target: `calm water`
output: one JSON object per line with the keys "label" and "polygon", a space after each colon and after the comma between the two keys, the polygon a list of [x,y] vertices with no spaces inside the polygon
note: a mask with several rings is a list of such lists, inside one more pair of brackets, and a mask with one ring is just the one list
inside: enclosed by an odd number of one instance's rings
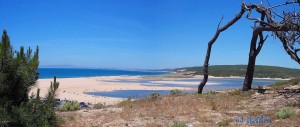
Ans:
{"label": "calm water", "polygon": [[[152,93],[157,92],[161,94],[162,95],[166,95],[170,94],[170,90],[115,90],[117,91],[105,92],[88,92],[87,94],[98,96],[113,97],[122,98],[126,98],[130,97],[135,98],[143,98],[148,96]],[[209,79],[208,83],[209,82],[219,83],[221,84],[211,85],[207,85],[204,87],[204,91],[211,90],[233,89],[238,89],[242,88],[244,78],[218,78],[216,79]],[[152,82],[152,80],[147,80],[141,79],[143,80],[127,80],[107,81],[108,82],[120,82],[120,86],[122,82],[131,83],[141,83],[142,85],[149,86],[174,87],[178,87],[187,88],[193,88],[197,89],[197,85],[189,85],[175,84],[177,83],[171,84],[157,84]],[[253,87],[258,85],[263,86],[269,85],[275,83],[273,82],[281,81],[283,80],[263,79],[254,79],[252,85]],[[181,82],[195,82],[195,84],[199,84],[202,79],[186,79],[182,80],[176,80],[174,81]],[[189,92],[187,93],[196,92],[196,90],[195,90],[184,90],[184,92]],[[165,80],[163,81],[167,81],[169,80]]]}
{"label": "calm water", "polygon": [[166,95],[170,93],[170,91],[168,90],[116,90],[112,92],[89,92],[85,93],[88,94],[98,96],[112,97],[121,98],[129,98],[127,97],[136,98],[144,98],[148,96],[152,93],[158,92],[159,93],[161,94],[159,95]]}
{"label": "calm water", "polygon": [[126,75],[130,76],[145,75],[157,75],[166,74],[170,72],[152,71],[135,71],[121,70],[103,69],[83,69],[65,68],[39,68],[38,70],[40,74],[39,77],[39,79],[52,78],[55,76],[59,78],[67,78],[86,77],[105,76],[115,76]]}

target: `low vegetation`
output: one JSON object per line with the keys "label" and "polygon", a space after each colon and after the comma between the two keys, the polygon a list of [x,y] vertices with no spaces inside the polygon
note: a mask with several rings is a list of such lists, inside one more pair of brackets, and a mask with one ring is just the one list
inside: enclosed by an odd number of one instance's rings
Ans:
{"label": "low vegetation", "polygon": [[179,122],[175,121],[171,127],[189,127],[183,122]]}
{"label": "low vegetation", "polygon": [[96,103],[98,104],[94,104],[93,107],[95,109],[101,109],[105,108],[106,104],[104,103]]}
{"label": "low vegetation", "polygon": [[299,78],[294,78],[290,80],[289,79],[287,83],[293,86],[296,85],[298,85],[300,82],[300,78],[298,77]]}
{"label": "low vegetation", "polygon": [[269,86],[271,87],[278,87],[283,85],[287,83],[287,82],[282,81],[278,81],[273,84]]}
{"label": "low vegetation", "polygon": [[229,126],[230,121],[227,119],[222,119],[219,123],[218,121],[218,125],[224,127],[225,126]]}
{"label": "low vegetation", "polygon": [[[300,77],[300,69],[293,69],[281,67],[272,66],[256,65],[255,68],[254,77],[263,78],[285,78],[296,77]],[[217,65],[213,66],[210,66],[209,69],[209,74],[213,76],[222,77],[235,76],[239,76],[244,77],[246,72],[247,66],[248,65]],[[203,75],[203,67],[189,67],[185,68],[179,68],[175,70],[184,70],[187,72],[195,72],[195,74]]]}
{"label": "low vegetation", "polygon": [[176,90],[171,90],[170,93],[172,95],[182,95],[183,93],[184,92],[178,89],[174,89]]}
{"label": "low vegetation", "polygon": [[298,102],[288,103],[287,106],[290,107],[296,107],[300,108],[300,99]]}
{"label": "low vegetation", "polygon": [[130,97],[129,96],[126,100],[122,101],[116,105],[119,107],[122,107],[132,105],[132,103],[133,99]]}
{"label": "low vegetation", "polygon": [[283,107],[285,108],[282,108],[276,112],[276,116],[279,118],[284,119],[292,117],[295,113],[293,110],[287,107]]}
{"label": "low vegetation", "polygon": [[292,79],[285,81],[280,81],[273,83],[275,84],[270,85],[271,88],[283,88],[289,86],[291,86],[300,85],[300,78],[292,78]]}
{"label": "low vegetation", "polygon": [[[270,126],[284,126],[288,125],[295,126],[300,124],[300,115],[297,110],[299,103],[294,100],[300,97],[299,95],[291,96],[290,99],[286,99],[283,95],[276,94],[276,90],[282,86],[286,87],[293,86],[291,81],[287,81],[281,85],[271,88],[269,93],[260,94],[255,91],[242,92],[239,90],[213,91],[208,91],[201,95],[196,93],[186,94],[182,94],[179,96],[170,95],[166,96],[161,96],[156,93],[150,94],[148,98],[134,100],[130,98],[117,104],[117,106],[108,108],[106,107],[100,110],[89,110],[86,112],[59,112],[64,117],[66,122],[65,125],[72,126],[153,126],[171,126],[177,127],[190,125],[197,126],[256,126],[253,124],[247,124],[247,117],[259,117],[264,116],[272,121]],[[240,124],[236,123],[236,116],[242,116],[244,121]],[[68,120],[68,115],[76,116],[75,120],[73,121]],[[85,116],[85,119],[76,120],[82,116]],[[268,126],[267,122],[266,122],[260,126]],[[288,107],[288,109],[282,109],[282,107]],[[90,121],[98,121],[96,122],[90,123]]]}
{"label": "low vegetation", "polygon": [[161,95],[157,92],[153,92],[155,93],[152,93],[147,97],[152,100],[156,100],[161,98]]}
{"label": "low vegetation", "polygon": [[66,102],[61,105],[59,109],[62,111],[72,111],[79,110],[80,109],[80,105],[78,101],[69,101],[71,102]]}

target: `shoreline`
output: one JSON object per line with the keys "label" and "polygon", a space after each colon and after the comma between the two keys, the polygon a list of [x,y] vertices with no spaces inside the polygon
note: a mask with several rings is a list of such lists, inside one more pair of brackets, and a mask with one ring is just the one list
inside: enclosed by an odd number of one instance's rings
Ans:
{"label": "shoreline", "polygon": [[[57,78],[57,82],[60,83],[58,91],[58,98],[60,99],[75,100],[80,102],[84,102],[92,104],[100,103],[104,103],[108,105],[113,105],[127,99],[121,98],[111,97],[97,96],[86,94],[88,92],[109,92],[119,90],[172,90],[176,89],[183,90],[194,90],[194,88],[189,88],[189,87],[198,85],[199,82],[194,82],[180,81],[180,79],[198,79],[204,77],[197,75],[199,76],[194,76],[190,78],[169,78],[161,77],[153,79],[149,79],[144,76],[99,76],[95,77],[65,78]],[[31,90],[29,93],[30,96],[33,92],[35,95],[38,87],[40,90],[40,95],[42,98],[46,94],[51,82],[53,81],[53,78],[46,79],[38,79],[35,86]],[[210,86],[222,84],[218,82],[207,82],[206,86]],[[241,77],[208,77],[213,79],[228,78],[243,78]],[[183,86],[183,85],[187,87],[163,86],[166,84],[175,84]],[[146,83],[140,82],[136,82],[141,80],[146,80],[150,81]],[[267,78],[273,80],[277,79]]]}
{"label": "shoreline", "polygon": [[[122,98],[106,97],[99,96],[95,96],[87,94],[84,93],[89,92],[107,92],[117,90],[172,90],[176,88],[176,89],[185,90],[189,90],[188,88],[172,87],[153,86],[142,85],[142,83],[128,82],[117,82],[120,80],[133,80],[131,81],[141,80],[141,76],[101,76],[97,77],[93,77],[71,78],[57,78],[57,82],[59,82],[60,83],[58,91],[58,97],[56,98],[63,99],[72,100],[76,100],[80,102],[85,102],[93,104],[100,103],[105,103],[109,105],[115,104],[124,100],[126,99]],[[40,95],[42,98],[46,94],[50,84],[53,80],[54,79],[50,78],[48,79],[38,79],[36,83],[36,86],[32,87],[31,92],[30,90],[29,94],[34,93],[35,95],[38,88],[40,89]]]}

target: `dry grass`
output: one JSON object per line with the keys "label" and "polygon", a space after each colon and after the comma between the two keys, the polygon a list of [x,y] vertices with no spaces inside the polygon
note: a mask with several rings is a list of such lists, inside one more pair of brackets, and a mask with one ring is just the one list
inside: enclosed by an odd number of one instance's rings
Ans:
{"label": "dry grass", "polygon": [[[59,113],[65,120],[65,124],[62,126],[70,126],[74,127],[79,126],[147,126],[151,127],[162,126],[172,126],[176,120],[185,123],[186,125],[201,126],[220,126],[218,125],[227,126],[247,126],[245,120],[242,125],[236,124],[235,120],[237,116],[241,116],[245,118],[248,116],[254,117],[261,116],[266,116],[271,118],[272,122],[271,126],[283,126],[292,125],[290,126],[300,125],[300,109],[296,106],[291,108],[296,111],[293,117],[286,119],[280,119],[276,117],[276,110],[283,107],[292,100],[299,100],[300,96],[296,95],[289,99],[279,96],[275,93],[271,94],[260,94],[253,92],[246,92],[244,93],[237,90],[232,91],[220,94],[219,93],[211,92],[201,95],[195,94],[191,94],[172,96],[166,96],[155,99],[145,98],[147,99],[133,100],[129,99],[120,103],[113,108],[109,108],[97,110],[93,110],[70,112]],[[70,115],[74,115],[74,119],[68,120]],[[269,126],[266,124],[260,124],[263,126]],[[268,108],[269,105],[273,108]],[[278,105],[282,103],[284,105]]]}

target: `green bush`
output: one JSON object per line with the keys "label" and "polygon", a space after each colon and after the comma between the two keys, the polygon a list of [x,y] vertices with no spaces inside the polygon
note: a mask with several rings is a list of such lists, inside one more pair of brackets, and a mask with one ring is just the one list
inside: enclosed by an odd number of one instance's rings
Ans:
{"label": "green bush", "polygon": [[170,93],[172,95],[180,95],[184,93],[180,90],[178,89],[177,89],[173,90],[171,90]]}
{"label": "green bush", "polygon": [[80,105],[78,101],[73,101],[69,102],[66,102],[61,105],[59,109],[62,111],[72,111],[79,110],[80,109]]}
{"label": "green bush", "polygon": [[293,110],[289,108],[285,107],[281,109],[276,112],[276,116],[279,118],[284,119],[289,118],[295,114]]}
{"label": "green bush", "polygon": [[179,122],[175,121],[171,127],[189,127],[183,122]]}
{"label": "green bush", "polygon": [[49,126],[53,126],[57,125],[57,121],[55,111],[53,108],[54,104],[53,106],[50,101],[48,101],[44,103],[42,103],[38,101],[32,101],[30,102],[21,104],[19,107],[14,107],[13,110],[14,117],[13,118],[13,123],[17,123],[17,125],[20,125],[28,127],[34,127]]}
{"label": "green bush", "polygon": [[155,93],[151,93],[148,97],[148,98],[154,100],[162,98],[161,97],[159,93],[157,92],[153,92]]}

